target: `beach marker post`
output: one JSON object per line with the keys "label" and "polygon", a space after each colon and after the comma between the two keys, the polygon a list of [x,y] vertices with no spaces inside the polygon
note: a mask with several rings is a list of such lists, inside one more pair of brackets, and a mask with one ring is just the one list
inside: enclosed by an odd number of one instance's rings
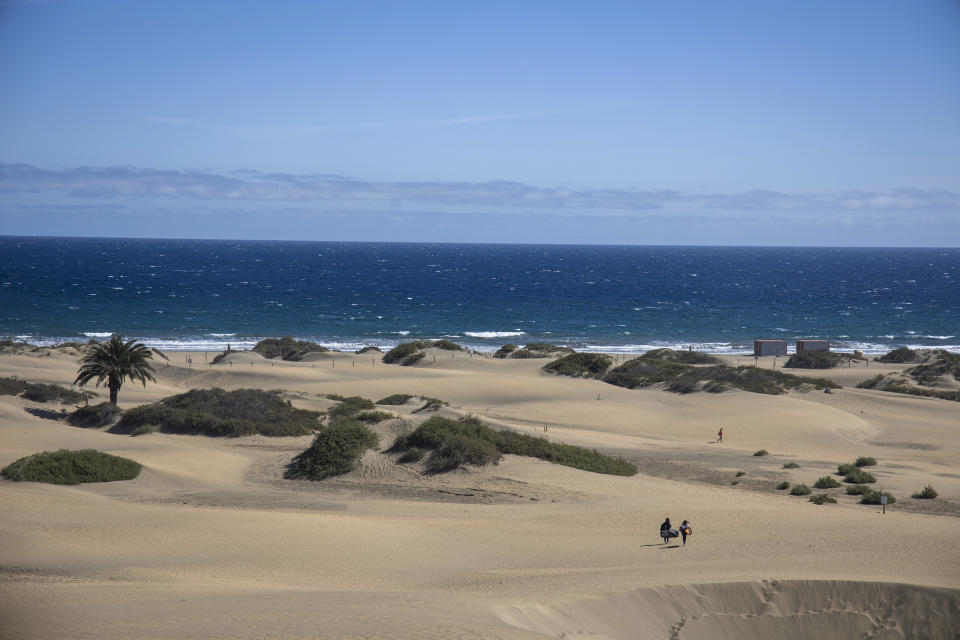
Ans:
{"label": "beach marker post", "polygon": [[885,512],[886,506],[888,502],[888,497],[885,495],[881,495],[880,498],[880,502],[882,506],[882,514],[886,515],[885,514]]}

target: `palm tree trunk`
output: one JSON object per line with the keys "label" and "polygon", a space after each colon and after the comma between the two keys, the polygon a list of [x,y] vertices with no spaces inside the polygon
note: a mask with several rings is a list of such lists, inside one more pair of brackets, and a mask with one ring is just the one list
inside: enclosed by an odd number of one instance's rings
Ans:
{"label": "palm tree trunk", "polygon": [[118,396],[120,385],[116,385],[116,387],[113,383],[109,383],[109,392],[110,396],[109,400],[111,404],[115,405],[117,404]]}

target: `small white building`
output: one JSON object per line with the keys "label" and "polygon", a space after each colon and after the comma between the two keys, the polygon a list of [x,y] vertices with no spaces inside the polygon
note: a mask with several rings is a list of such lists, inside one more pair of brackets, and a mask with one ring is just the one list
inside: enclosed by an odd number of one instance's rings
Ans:
{"label": "small white building", "polygon": [[787,340],[754,340],[754,354],[756,357],[765,356],[787,356]]}
{"label": "small white building", "polygon": [[809,351],[830,351],[830,346],[829,341],[825,340],[796,340],[796,352]]}

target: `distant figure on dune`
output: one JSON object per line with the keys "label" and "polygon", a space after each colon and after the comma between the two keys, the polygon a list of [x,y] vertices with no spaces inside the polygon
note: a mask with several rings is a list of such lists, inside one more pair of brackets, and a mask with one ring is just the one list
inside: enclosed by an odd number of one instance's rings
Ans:
{"label": "distant figure on dune", "polygon": [[668,516],[660,526],[660,534],[664,541],[664,544],[666,544],[671,536],[670,537],[671,524]]}
{"label": "distant figure on dune", "polygon": [[685,547],[687,536],[692,534],[692,528],[687,520],[683,520],[679,530],[682,537],[683,544]]}
{"label": "distant figure on dune", "polygon": [[718,432],[718,442],[721,443],[723,442],[723,428],[721,427]]}

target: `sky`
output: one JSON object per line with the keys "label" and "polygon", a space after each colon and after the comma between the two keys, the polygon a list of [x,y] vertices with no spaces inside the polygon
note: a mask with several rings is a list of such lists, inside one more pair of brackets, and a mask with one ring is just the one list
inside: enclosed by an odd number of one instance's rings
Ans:
{"label": "sky", "polygon": [[498,2],[155,0],[0,0],[0,235],[39,235],[303,240],[717,245],[960,246],[960,0],[802,0],[646,2]]}

